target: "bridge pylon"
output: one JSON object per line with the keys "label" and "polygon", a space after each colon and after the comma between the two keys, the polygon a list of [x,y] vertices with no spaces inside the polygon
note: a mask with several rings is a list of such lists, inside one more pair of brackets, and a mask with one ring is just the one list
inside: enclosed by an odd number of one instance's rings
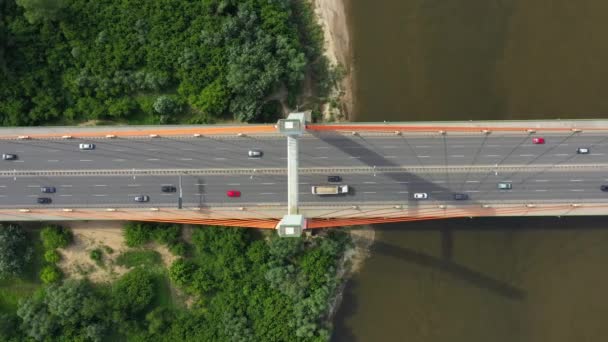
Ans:
{"label": "bridge pylon", "polygon": [[291,113],[288,118],[279,120],[277,126],[278,130],[287,137],[287,144],[288,204],[287,213],[277,225],[277,230],[280,237],[299,237],[306,228],[306,220],[304,216],[299,213],[299,192],[298,188],[299,148],[299,143],[298,139],[306,130],[306,113]]}

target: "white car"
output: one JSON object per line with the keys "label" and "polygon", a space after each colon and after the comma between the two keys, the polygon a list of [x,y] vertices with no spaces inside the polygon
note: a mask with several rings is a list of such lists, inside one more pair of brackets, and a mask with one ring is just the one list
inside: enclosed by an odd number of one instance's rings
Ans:
{"label": "white car", "polygon": [[414,193],[414,199],[420,200],[423,199],[428,199],[428,193]]}
{"label": "white car", "polygon": [[89,143],[83,143],[79,144],[79,149],[84,150],[94,150],[95,148],[95,144]]}
{"label": "white car", "polygon": [[261,158],[263,155],[263,151],[259,150],[249,150],[248,152],[248,156],[251,158]]}
{"label": "white car", "polygon": [[577,154],[589,154],[589,148],[578,148],[577,150]]}

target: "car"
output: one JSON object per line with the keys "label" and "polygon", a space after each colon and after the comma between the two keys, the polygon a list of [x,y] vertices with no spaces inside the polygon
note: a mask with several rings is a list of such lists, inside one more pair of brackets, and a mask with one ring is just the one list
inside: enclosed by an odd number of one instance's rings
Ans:
{"label": "car", "polygon": [[590,148],[584,148],[580,147],[582,148],[578,148],[576,152],[578,153],[576,154],[588,154],[590,152],[589,149]]}
{"label": "car", "polygon": [[49,187],[41,187],[41,192],[44,193],[54,193],[56,192],[56,188],[51,186],[47,186]]}
{"label": "car", "polygon": [[535,144],[545,144],[545,139],[541,137],[535,137],[533,138],[532,139],[532,143]]}
{"label": "car", "polygon": [[95,148],[95,144],[91,143],[83,143],[79,144],[79,149],[84,150],[94,150]]}
{"label": "car", "polygon": [[498,187],[499,190],[511,190],[512,188],[512,184],[510,183],[498,183],[497,187]]}
{"label": "car", "polygon": [[17,155],[15,154],[2,154],[2,159],[5,160],[15,160],[17,159]]}
{"label": "car", "polygon": [[161,191],[164,192],[170,193],[171,192],[176,192],[176,187],[172,185],[164,185],[162,186],[161,187]]}
{"label": "car", "polygon": [[241,192],[237,190],[228,190],[226,193],[227,196],[230,197],[239,197],[241,196]]}
{"label": "car", "polygon": [[468,200],[469,198],[468,194],[462,193],[454,193],[453,196],[454,200]]}
{"label": "car", "polygon": [[252,158],[261,158],[263,155],[263,151],[253,149],[255,150],[249,150],[248,152],[248,156]]}
{"label": "car", "polygon": [[608,185],[601,185],[600,189],[602,190],[600,191],[608,192]]}
{"label": "car", "polygon": [[342,180],[341,176],[333,175],[335,176],[328,176],[327,180],[329,181],[327,182],[336,183],[341,182]]}
{"label": "car", "polygon": [[150,197],[147,195],[137,195],[139,196],[135,196],[134,199],[135,202],[149,202]]}
{"label": "car", "polygon": [[428,199],[428,194],[426,193],[414,193],[414,199],[420,200],[421,199]]}
{"label": "car", "polygon": [[37,199],[37,203],[40,204],[48,204],[52,203],[52,199],[50,198],[44,197],[40,197],[38,198]]}

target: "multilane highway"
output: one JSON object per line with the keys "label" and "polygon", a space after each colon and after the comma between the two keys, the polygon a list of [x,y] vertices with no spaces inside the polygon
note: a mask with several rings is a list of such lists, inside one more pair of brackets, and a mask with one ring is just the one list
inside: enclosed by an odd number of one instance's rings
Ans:
{"label": "multilane highway", "polygon": [[[327,132],[304,135],[300,141],[300,203],[376,203],[387,202],[414,205],[418,203],[448,203],[453,204],[518,202],[601,202],[608,198],[608,193],[600,191],[600,185],[608,183],[608,135],[596,133],[567,133],[536,134],[516,133],[469,134],[365,134],[355,135]],[[161,193],[161,185],[179,186],[180,173],[184,206],[240,206],[263,203],[285,204],[287,199],[286,173],[275,170],[286,168],[286,146],[284,137],[277,135],[250,136],[184,137],[93,139],[0,140],[0,153],[18,154],[18,160],[0,160],[0,170],[5,173],[0,179],[0,207],[177,207],[179,190],[174,193]],[[339,174],[352,189],[348,195],[320,197],[311,194],[310,185],[326,183],[327,175]],[[29,176],[26,172],[46,170],[71,171],[69,176],[56,175]],[[177,170],[171,175],[139,175],[131,170]],[[263,158],[249,158],[247,152],[250,148],[264,151]],[[425,201],[414,201],[413,194],[417,192],[427,192],[430,198]],[[134,203],[133,198],[138,195],[150,195],[150,203]],[[453,201],[453,193],[468,193],[469,201]],[[513,183],[513,190],[503,191],[496,189],[499,182]],[[58,191],[53,194],[41,194],[40,186],[54,186]],[[52,197],[51,205],[36,205],[37,197]],[[79,150],[78,145],[83,142],[96,144],[95,150]],[[95,175],[95,170],[116,170],[114,176]],[[226,197],[226,190],[240,190],[241,198]],[[545,137],[546,144],[532,144],[533,136]],[[576,154],[578,147],[590,148],[590,154]],[[197,170],[215,170],[209,174],[197,174]],[[410,167],[414,171],[399,171],[399,167]],[[267,168],[275,169],[274,173],[264,173]],[[87,175],[77,175],[84,171],[94,172]]]}

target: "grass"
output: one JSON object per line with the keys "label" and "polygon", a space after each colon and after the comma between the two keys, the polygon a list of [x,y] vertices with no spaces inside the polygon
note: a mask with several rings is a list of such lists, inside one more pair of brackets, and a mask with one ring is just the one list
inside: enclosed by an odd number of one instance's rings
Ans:
{"label": "grass", "polygon": [[157,251],[149,250],[136,250],[134,251],[129,251],[125,252],[118,256],[116,260],[116,264],[130,268],[140,266],[152,267],[157,266],[162,266],[162,262],[161,255]]}

